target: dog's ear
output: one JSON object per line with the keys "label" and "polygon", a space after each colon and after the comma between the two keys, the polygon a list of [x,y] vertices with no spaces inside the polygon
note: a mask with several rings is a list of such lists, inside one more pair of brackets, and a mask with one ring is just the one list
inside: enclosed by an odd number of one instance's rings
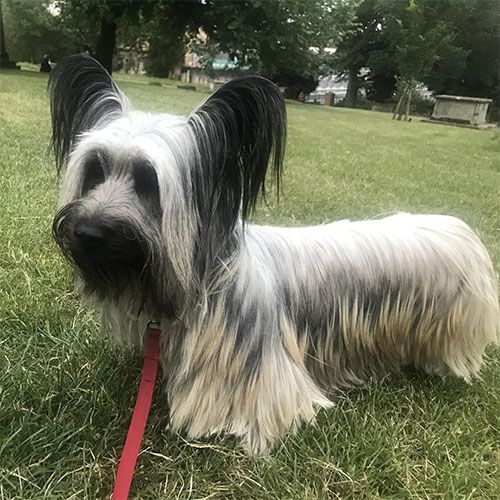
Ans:
{"label": "dog's ear", "polygon": [[127,99],[114,83],[106,70],[94,58],[81,54],[67,57],[61,61],[51,73],[49,81],[50,102],[51,106],[52,134],[51,146],[55,155],[58,173],[65,163],[78,135],[100,125],[108,119],[116,118],[128,105]]}
{"label": "dog's ear", "polygon": [[234,226],[241,209],[241,216],[244,221],[255,206],[258,196],[265,193],[265,180],[269,162],[279,191],[281,173],[286,137],[286,113],[284,99],[278,87],[267,79],[257,76],[246,76],[231,81],[223,86],[214,93],[191,114],[188,122],[193,131],[198,148],[199,164],[193,173],[193,180],[196,199],[201,217],[210,217],[204,223],[217,225],[221,231],[230,231]]}

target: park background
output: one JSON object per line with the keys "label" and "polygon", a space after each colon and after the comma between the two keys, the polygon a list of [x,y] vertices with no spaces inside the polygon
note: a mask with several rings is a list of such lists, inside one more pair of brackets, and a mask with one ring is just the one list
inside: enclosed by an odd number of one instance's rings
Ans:
{"label": "park background", "polygon": [[39,65],[44,57],[55,63],[66,54],[86,52],[96,57],[108,70],[162,77],[170,76],[196,83],[214,83],[244,73],[256,73],[268,77],[283,88],[287,97],[296,98],[302,93],[307,96],[320,84],[318,97],[323,101],[325,87],[331,87],[336,105],[351,107],[390,109],[400,100],[407,119],[406,107],[414,113],[428,115],[432,107],[432,94],[447,94],[494,99],[489,116],[492,121],[498,121],[499,93],[499,43],[500,9],[497,0],[117,0],[1,0],[6,45],[2,49],[2,59],[5,68],[5,47],[12,61],[26,61]]}
{"label": "park background", "polygon": [[[500,140],[498,129],[478,130],[422,122],[416,115],[430,113],[428,97],[441,93],[493,99],[488,117],[495,122],[498,105],[498,2],[482,0],[249,1],[1,0],[6,42],[2,47],[14,69],[0,70],[0,195],[0,498],[101,498],[109,496],[140,373],[140,360],[114,349],[100,332],[96,315],[73,293],[71,273],[52,242],[50,226],[57,201],[58,180],[49,150],[50,130],[46,73],[38,71],[45,54],[53,65],[68,53],[87,51],[109,64],[117,83],[139,110],[188,114],[226,73],[255,72],[270,77],[286,90],[289,130],[283,187],[279,204],[270,196],[253,217],[259,223],[291,225],[320,223],[341,218],[367,218],[397,211],[453,214],[462,218],[478,232],[500,270],[499,164]],[[461,381],[409,374],[394,376],[336,396],[337,407],[320,415],[317,423],[288,438],[273,456],[265,458],[251,458],[228,438],[196,442],[170,432],[162,395],[155,400],[133,485],[133,498],[499,498],[500,351],[492,347],[481,378],[468,385]],[[333,75],[348,83],[346,98],[335,107],[306,105],[296,98],[315,89],[320,78]],[[391,114],[354,108],[371,108],[374,102],[394,107],[410,85],[413,98],[408,120],[391,120]],[[186,56],[196,59],[207,86],[164,78],[186,74]],[[114,31],[115,40],[109,52],[109,30]],[[416,91],[425,86],[427,99]],[[225,66],[219,72],[222,53]]]}

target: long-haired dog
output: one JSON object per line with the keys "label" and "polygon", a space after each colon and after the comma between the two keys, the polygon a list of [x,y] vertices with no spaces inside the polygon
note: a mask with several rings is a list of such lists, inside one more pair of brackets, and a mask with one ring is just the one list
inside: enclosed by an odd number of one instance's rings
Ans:
{"label": "long-haired dog", "polygon": [[69,57],[56,68],[51,78],[52,143],[59,171],[64,168],[59,210],[53,223],[54,238],[76,272],[77,287],[100,306],[103,328],[124,346],[140,349],[148,320],[162,323],[161,361],[172,426],[195,438],[223,432],[237,436],[255,453],[267,453],[285,433],[313,419],[317,409],[331,406],[327,391],[360,383],[371,377],[411,367],[438,374],[452,374],[468,380],[480,370],[486,345],[497,341],[499,313],[495,274],[489,256],[479,239],[465,223],[451,216],[400,214],[378,220],[354,222],[345,221],[314,227],[290,228],[257,226],[246,221],[265,185],[268,163],[279,182],[285,143],[286,119],[284,101],[276,85],[256,75],[236,79],[221,87],[187,117],[136,112],[97,61],[82,55]]}

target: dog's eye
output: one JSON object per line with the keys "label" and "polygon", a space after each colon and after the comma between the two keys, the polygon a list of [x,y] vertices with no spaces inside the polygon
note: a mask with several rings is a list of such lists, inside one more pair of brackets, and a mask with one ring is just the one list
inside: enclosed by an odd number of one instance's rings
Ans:
{"label": "dog's eye", "polygon": [[104,182],[105,176],[103,166],[100,158],[96,156],[91,158],[86,162],[84,167],[85,175],[82,187],[82,195],[84,196],[98,185]]}
{"label": "dog's eye", "polygon": [[154,168],[148,161],[137,161],[133,167],[133,177],[135,189],[137,195],[150,214],[157,217],[160,213],[160,200],[158,178]]}

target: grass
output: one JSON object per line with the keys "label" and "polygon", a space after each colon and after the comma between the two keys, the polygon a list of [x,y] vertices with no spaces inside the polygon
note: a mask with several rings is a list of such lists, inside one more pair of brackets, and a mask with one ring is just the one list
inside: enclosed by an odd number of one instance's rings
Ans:
{"label": "grass", "polygon": [[[114,349],[100,333],[95,315],[82,304],[72,291],[70,272],[51,241],[50,227],[57,197],[57,182],[51,158],[46,153],[50,134],[45,75],[26,71],[3,71],[0,78],[1,169],[0,196],[0,498],[102,498],[110,495],[120,450],[127,430],[140,371],[140,361]],[[499,468],[500,460],[500,350],[492,347],[481,379],[472,384],[415,375],[392,377],[340,396],[336,408],[319,416],[318,423],[287,439],[274,455],[266,458],[250,458],[230,440],[191,441],[169,431],[163,396],[156,395],[133,485],[133,498],[301,499],[360,498],[496,498],[500,496]],[[283,192],[279,206],[271,199],[257,211],[258,222],[296,225],[343,218],[361,218],[398,210],[444,213],[460,216],[478,231],[500,269],[498,174],[499,132],[484,132],[420,123],[393,123],[386,114],[289,104],[289,140]],[[207,94],[179,89],[171,82],[149,85],[146,78],[117,77],[120,85],[139,109],[187,113]]]}

